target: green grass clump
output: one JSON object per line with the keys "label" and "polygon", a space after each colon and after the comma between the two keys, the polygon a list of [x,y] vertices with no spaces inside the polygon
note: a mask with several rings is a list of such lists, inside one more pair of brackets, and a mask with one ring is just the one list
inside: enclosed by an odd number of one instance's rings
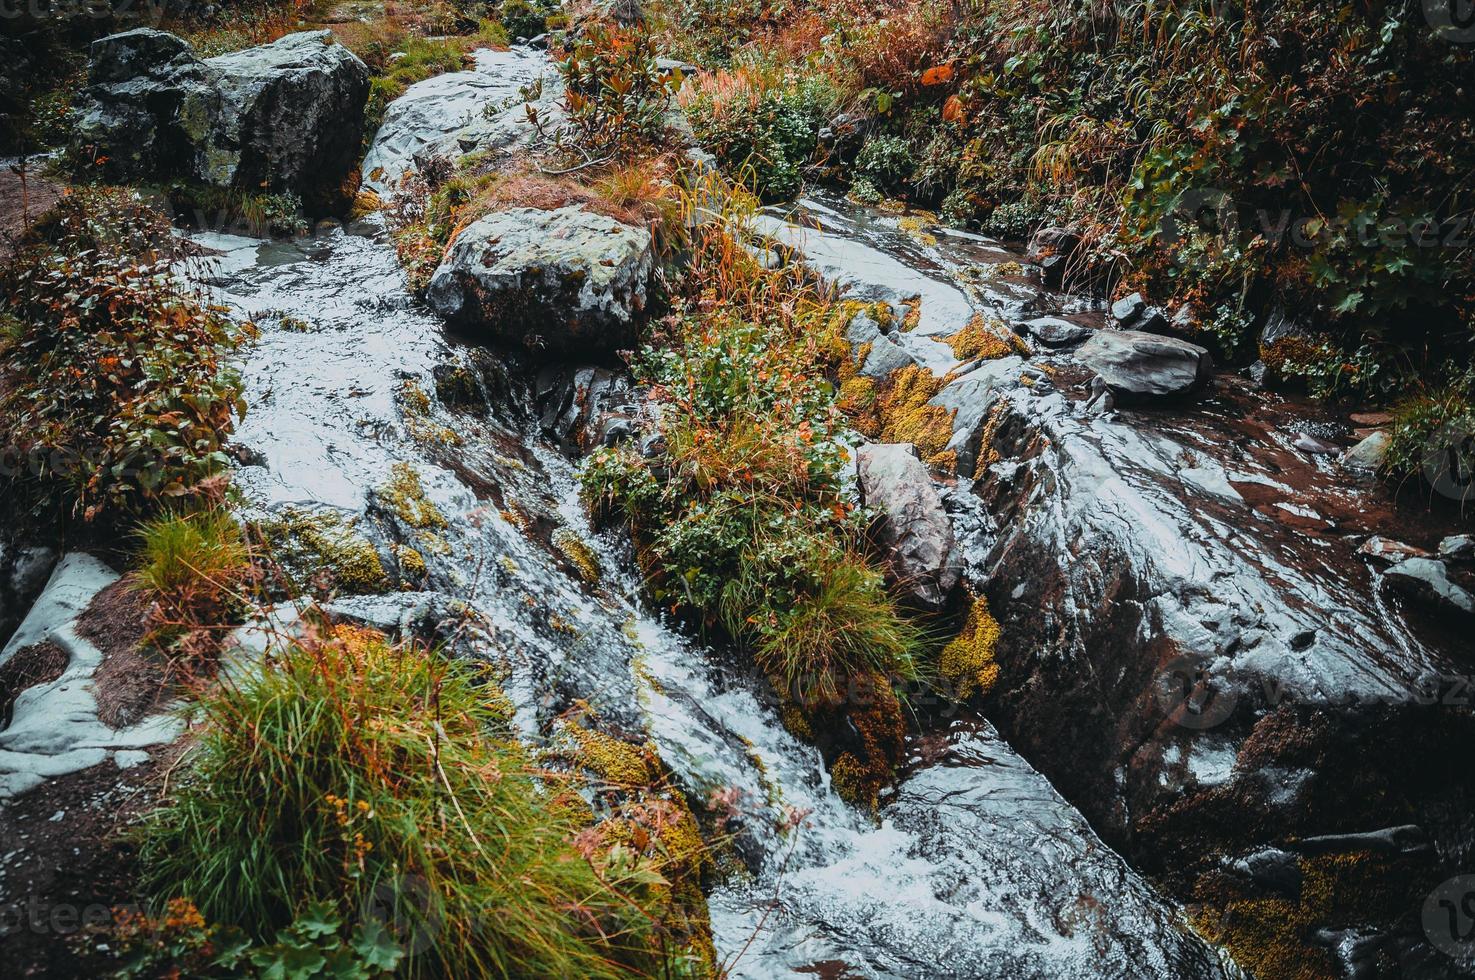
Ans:
{"label": "green grass clump", "polygon": [[655,926],[641,905],[641,888],[663,881],[651,867],[578,845],[587,822],[558,800],[555,776],[534,773],[525,754],[509,735],[509,704],[474,666],[450,662],[367,630],[336,628],[287,645],[202,696],[197,708],[203,720],[190,774],[144,825],[141,850],[145,880],[158,901],[187,899],[205,921],[234,924],[253,942],[270,942],[307,912],[333,923],[359,922],[373,908],[406,955],[399,974],[420,977],[628,976],[656,974],[665,964]]}

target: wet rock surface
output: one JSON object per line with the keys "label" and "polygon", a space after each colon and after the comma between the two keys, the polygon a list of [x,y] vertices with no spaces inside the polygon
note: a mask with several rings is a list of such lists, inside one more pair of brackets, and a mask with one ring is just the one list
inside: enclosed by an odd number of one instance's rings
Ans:
{"label": "wet rock surface", "polygon": [[[1296,443],[1315,430],[1310,409],[1226,375],[1210,376],[1202,349],[1156,335],[1102,329],[1075,353],[1038,348],[1032,362],[1005,357],[949,381],[934,402],[952,409],[959,468],[987,517],[957,525],[970,585],[983,591],[1000,626],[999,681],[980,706],[1015,748],[1048,777],[1104,837],[1192,905],[1209,933],[1236,941],[1233,901],[1263,901],[1287,885],[1285,875],[1255,873],[1237,879],[1217,865],[1310,837],[1326,846],[1294,856],[1295,871],[1327,877],[1375,852],[1371,837],[1390,824],[1416,825],[1428,846],[1398,851],[1379,879],[1388,898],[1380,917],[1288,926],[1281,954],[1335,975],[1349,970],[1450,977],[1460,969],[1428,944],[1418,917],[1427,889],[1473,862],[1475,779],[1451,749],[1472,737],[1468,646],[1421,602],[1380,586],[1389,558],[1355,553],[1374,534],[1432,553],[1451,517],[1430,519],[1394,505],[1375,484],[1356,485],[1320,444],[1348,443],[1328,429],[1312,452]],[[946,237],[914,263],[915,243],[890,219],[836,218],[834,201],[800,208],[800,251],[813,246],[821,270],[844,266],[838,278],[852,295],[876,294],[890,259],[938,281],[909,293],[963,297],[971,307],[1017,326],[1047,304],[1067,308],[1063,298],[1022,300],[1013,283],[974,282],[965,274],[975,242]],[[1403,578],[1422,598],[1458,596],[1431,573]],[[1103,378],[1129,397],[1100,409],[1092,374],[1109,374],[1124,362],[1123,375]],[[1196,390],[1195,400],[1133,404],[1130,396]]]}
{"label": "wet rock surface", "polygon": [[116,182],[157,182],[180,178],[252,193],[295,193],[313,205],[334,198],[355,161],[363,131],[363,111],[369,88],[369,69],[326,31],[293,33],[269,44],[203,60],[184,41],[170,34],[142,28],[98,40],[92,45],[88,87],[80,94],[76,111],[76,151],[84,157],[102,159],[103,173]]}
{"label": "wet rock surface", "polygon": [[573,356],[593,360],[633,346],[647,307],[649,282],[654,272],[654,246],[649,232],[573,206],[550,211],[522,208],[492,214],[471,224],[457,237],[442,265],[435,271],[428,290],[428,303],[458,330],[478,338],[548,356]]}
{"label": "wet rock surface", "polygon": [[507,51],[480,50],[473,53],[473,69],[439,75],[414,84],[389,106],[362,165],[364,188],[384,196],[394,192],[407,172],[419,170],[426,161],[437,158],[453,160],[472,152],[510,152],[523,147],[536,136],[520,93],[523,87],[541,81],[545,91],[536,106],[545,127],[558,123],[557,80],[545,54],[525,47],[515,47]]}
{"label": "wet rock surface", "polygon": [[938,608],[944,605],[959,579],[959,570],[953,563],[954,540],[951,523],[927,471],[910,444],[863,445],[856,451],[857,479],[861,503],[878,511],[881,516],[881,539],[889,554],[890,571],[901,592],[924,606]]}
{"label": "wet rock surface", "polygon": [[1137,400],[1184,395],[1202,386],[1212,372],[1212,360],[1206,349],[1190,343],[1136,330],[1102,330],[1093,334],[1075,354],[1076,359],[1099,376],[1119,399]]}
{"label": "wet rock surface", "polygon": [[[427,568],[411,587],[334,600],[338,615],[421,636],[455,636],[457,653],[497,664],[527,740],[539,745],[574,704],[586,704],[590,724],[630,740],[650,739],[695,805],[714,787],[734,787],[741,802],[733,832],[748,872],[717,883],[709,899],[719,957],[735,960],[734,977],[806,975],[825,962],[874,977],[1019,975],[1222,976],[1217,958],[1180,923],[1178,912],[1095,838],[1075,812],[985,724],[958,731],[956,750],[921,742],[908,780],[875,819],[842,802],[832,790],[819,750],[786,731],[765,679],[748,674],[729,653],[695,644],[640,603],[641,579],[622,540],[589,530],[565,447],[626,409],[615,375],[594,369],[534,371],[511,359],[506,388],[464,383],[485,376],[470,350],[453,342],[406,295],[390,246],[374,237],[343,234],[298,245],[201,235],[222,256],[200,275],[230,306],[256,316],[264,331],[243,364],[252,411],[236,435],[253,462],[235,473],[253,515],[311,502],[357,520],[391,575],[401,549],[415,548]],[[408,468],[439,521],[387,489]],[[789,806],[812,812],[790,838],[774,834]],[[312,332],[277,328],[282,312],[312,320]],[[405,398],[410,383],[428,398]]]}

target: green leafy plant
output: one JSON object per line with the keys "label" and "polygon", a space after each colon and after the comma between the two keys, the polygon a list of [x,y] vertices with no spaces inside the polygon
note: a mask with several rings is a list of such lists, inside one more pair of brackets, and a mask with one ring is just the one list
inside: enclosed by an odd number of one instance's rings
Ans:
{"label": "green leafy plant", "polygon": [[247,331],[169,272],[167,220],[125,193],[84,190],[68,197],[38,229],[38,238],[3,275],[4,365],[0,370],[0,431],[24,468],[23,487],[87,520],[132,513],[191,496],[202,481],[225,468],[224,442],[244,409],[240,380],[224,359]]}
{"label": "green leafy plant", "polygon": [[[658,144],[665,129],[665,117],[671,96],[680,83],[679,73],[661,70],[652,38],[645,30],[594,22],[572,43],[558,67],[564,83],[563,99],[566,122],[552,134],[556,145],[575,166],[586,166],[620,157],[638,156]],[[527,108],[534,125],[542,125],[531,101]]]}

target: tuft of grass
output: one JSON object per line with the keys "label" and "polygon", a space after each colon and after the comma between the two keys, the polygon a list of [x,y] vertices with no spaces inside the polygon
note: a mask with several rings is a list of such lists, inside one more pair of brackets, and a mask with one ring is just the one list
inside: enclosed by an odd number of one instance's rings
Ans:
{"label": "tuft of grass", "polygon": [[307,910],[336,912],[331,921],[359,921],[371,910],[407,954],[399,973],[410,977],[515,976],[625,977],[679,967],[680,954],[662,952],[658,925],[644,910],[642,889],[665,884],[657,871],[619,851],[582,854],[574,842],[586,825],[578,807],[561,804],[557,776],[533,771],[525,754],[509,735],[511,707],[475,666],[451,662],[366,630],[339,627],[279,646],[263,661],[201,693],[198,710],[203,719],[191,773],[142,828],[141,858],[146,881],[156,900],[189,899],[207,921],[234,923],[251,941],[266,942]]}
{"label": "tuft of grass", "polygon": [[218,644],[218,632],[236,620],[243,589],[251,577],[250,554],[240,526],[224,506],[215,506],[192,513],[162,516],[145,521],[135,533],[139,543],[138,566],[131,578],[132,587],[150,601],[150,630],[155,642],[164,647],[183,637],[194,635],[198,641],[185,647],[188,653],[202,653]]}

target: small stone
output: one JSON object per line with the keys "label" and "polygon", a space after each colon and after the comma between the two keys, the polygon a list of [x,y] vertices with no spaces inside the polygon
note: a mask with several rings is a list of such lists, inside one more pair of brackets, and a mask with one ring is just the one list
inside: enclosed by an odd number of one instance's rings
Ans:
{"label": "small stone", "polygon": [[1465,534],[1446,537],[1439,543],[1438,552],[1440,557],[1449,561],[1466,562],[1475,560],[1475,535]]}
{"label": "small stone", "polygon": [[853,346],[857,347],[874,341],[882,333],[880,325],[868,312],[862,310],[854,315],[847,325],[846,330],[846,339]]}
{"label": "small stone", "polygon": [[1390,413],[1382,412],[1372,412],[1368,413],[1352,413],[1349,418],[1354,426],[1375,428],[1388,425],[1393,421],[1393,417]]}
{"label": "small stone", "polygon": [[1047,346],[1058,347],[1079,343],[1089,338],[1094,331],[1089,328],[1058,317],[1045,316],[1026,321],[1020,325],[1028,334]]}
{"label": "small stone", "polygon": [[1314,455],[1336,455],[1342,452],[1341,448],[1333,444],[1306,434],[1299,434],[1293,444],[1295,448],[1303,452]]}
{"label": "small stone", "polygon": [[1357,549],[1357,554],[1390,562],[1397,562],[1412,558],[1431,558],[1429,551],[1381,536],[1373,535]]}
{"label": "small stone", "polygon": [[1110,309],[1112,317],[1119,323],[1124,324],[1130,323],[1140,315],[1146,306],[1145,300],[1141,293],[1135,292],[1113,303]]}
{"label": "small stone", "polygon": [[1444,563],[1431,558],[1414,557],[1397,564],[1384,573],[1384,581],[1390,587],[1413,600],[1443,611],[1461,613],[1468,616],[1475,616],[1475,596],[1460,586],[1450,581]]}
{"label": "small stone", "polygon": [[1387,455],[1392,439],[1391,435],[1385,431],[1378,431],[1359,442],[1344,454],[1341,459],[1341,464],[1348,469],[1366,472],[1374,472],[1381,468]]}

